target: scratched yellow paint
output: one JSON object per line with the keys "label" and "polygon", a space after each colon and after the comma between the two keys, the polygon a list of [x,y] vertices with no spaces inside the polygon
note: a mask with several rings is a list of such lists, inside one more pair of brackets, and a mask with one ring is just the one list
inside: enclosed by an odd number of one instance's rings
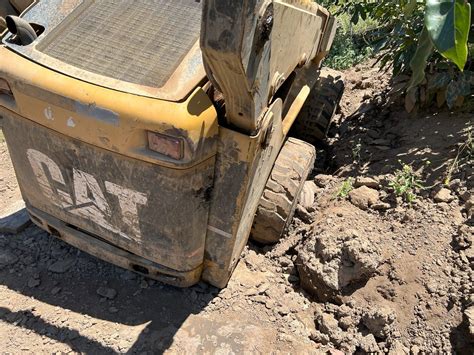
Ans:
{"label": "scratched yellow paint", "polygon": [[[211,101],[201,88],[196,88],[184,102],[170,102],[112,90],[84,82],[52,71],[27,60],[11,52],[5,48],[0,48],[0,77],[7,79],[14,94],[16,105],[12,110],[19,115],[58,132],[98,147],[114,151],[127,156],[155,163],[157,159],[138,153],[147,147],[147,130],[164,133],[175,132],[183,134],[192,144],[197,145],[203,140],[215,138],[218,134],[217,113]],[[178,168],[186,168],[185,164],[181,166],[169,161],[163,161],[162,164]],[[200,162],[216,154],[210,151],[200,158]]]}

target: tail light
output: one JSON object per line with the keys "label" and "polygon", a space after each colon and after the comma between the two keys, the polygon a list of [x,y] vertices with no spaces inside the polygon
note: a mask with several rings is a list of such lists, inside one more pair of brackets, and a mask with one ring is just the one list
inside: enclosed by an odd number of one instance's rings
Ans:
{"label": "tail light", "polygon": [[182,139],[165,135],[159,133],[153,132],[148,132],[148,139],[149,149],[156,152],[176,160],[181,160],[184,156],[184,143]]}
{"label": "tail light", "polygon": [[8,83],[5,79],[0,78],[0,94],[4,94],[9,96],[13,96],[12,90],[11,89]]}

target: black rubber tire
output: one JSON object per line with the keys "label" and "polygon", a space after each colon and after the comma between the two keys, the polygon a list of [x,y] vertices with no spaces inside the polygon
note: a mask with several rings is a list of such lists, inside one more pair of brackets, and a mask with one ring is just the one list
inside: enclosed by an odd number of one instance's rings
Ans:
{"label": "black rubber tire", "polygon": [[318,79],[291,130],[291,136],[298,138],[313,144],[320,140],[324,140],[326,136],[339,104],[345,89],[345,85],[342,73],[328,68],[322,68]]}
{"label": "black rubber tire", "polygon": [[286,231],[292,220],[298,201],[301,192],[305,182],[309,174],[313,169],[316,156],[316,149],[310,144],[294,138],[289,138],[284,145],[276,161],[260,201],[254,221],[251,233],[251,238],[257,242],[263,244],[272,244],[278,242]]}

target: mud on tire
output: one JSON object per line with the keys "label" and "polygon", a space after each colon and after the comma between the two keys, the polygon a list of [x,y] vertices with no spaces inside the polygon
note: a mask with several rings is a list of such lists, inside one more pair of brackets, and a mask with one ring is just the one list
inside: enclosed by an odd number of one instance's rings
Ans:
{"label": "mud on tire", "polygon": [[293,125],[291,132],[291,136],[298,138],[311,143],[314,143],[319,140],[323,140],[326,136],[341,99],[344,92],[345,85],[342,73],[328,68],[323,68],[318,79],[307,100],[301,112]]}
{"label": "mud on tire", "polygon": [[278,242],[287,229],[293,217],[300,194],[307,177],[313,168],[316,155],[314,146],[295,138],[289,138],[283,147],[276,161],[260,201],[254,221],[251,233],[251,238],[256,241],[263,244],[269,244]]}

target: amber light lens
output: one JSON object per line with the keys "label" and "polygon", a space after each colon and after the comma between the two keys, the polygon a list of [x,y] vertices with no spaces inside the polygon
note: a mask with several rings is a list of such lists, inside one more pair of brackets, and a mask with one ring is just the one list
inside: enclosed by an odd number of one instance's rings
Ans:
{"label": "amber light lens", "polygon": [[153,132],[148,132],[148,137],[149,149],[169,157],[176,160],[181,160],[184,156],[183,147],[183,143],[182,139],[177,138],[164,135],[159,133]]}
{"label": "amber light lens", "polygon": [[0,94],[5,94],[11,96],[13,96],[13,94],[10,87],[8,83],[5,79],[0,78]]}

